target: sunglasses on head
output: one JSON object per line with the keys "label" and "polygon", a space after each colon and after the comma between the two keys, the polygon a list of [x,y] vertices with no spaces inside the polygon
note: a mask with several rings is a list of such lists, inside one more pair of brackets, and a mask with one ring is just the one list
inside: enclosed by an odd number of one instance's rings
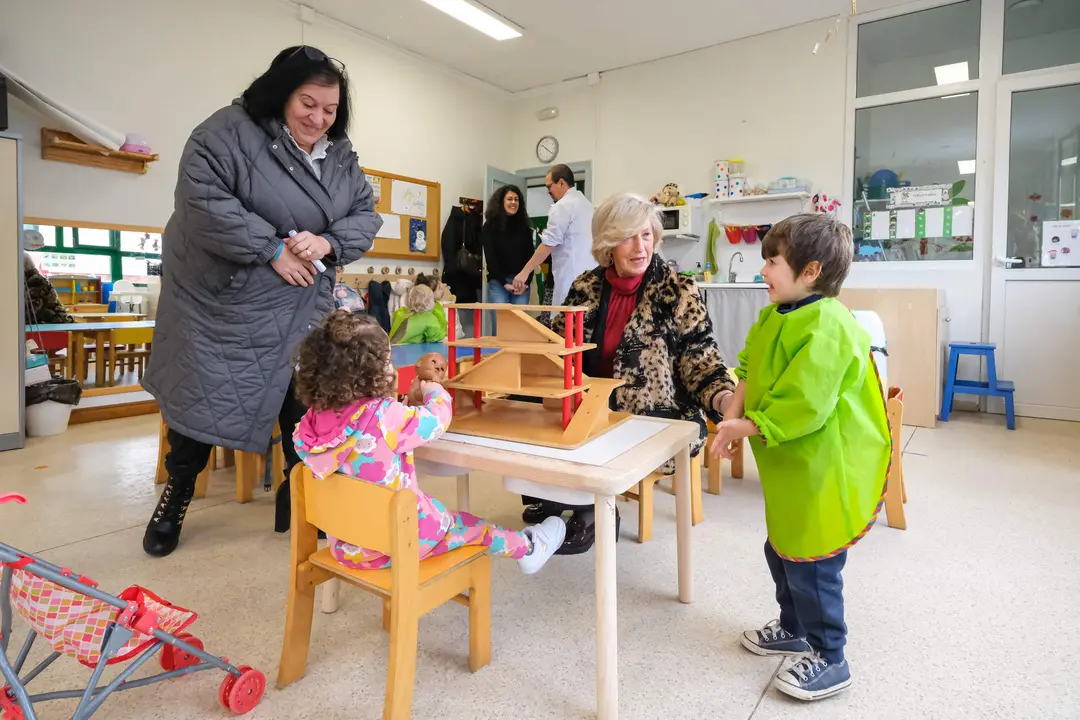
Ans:
{"label": "sunglasses on head", "polygon": [[302,52],[306,58],[312,62],[321,63],[325,62],[330,64],[340,71],[344,71],[344,64],[339,60],[330,57],[316,48],[305,45],[299,47],[285,59],[285,63],[291,60]]}

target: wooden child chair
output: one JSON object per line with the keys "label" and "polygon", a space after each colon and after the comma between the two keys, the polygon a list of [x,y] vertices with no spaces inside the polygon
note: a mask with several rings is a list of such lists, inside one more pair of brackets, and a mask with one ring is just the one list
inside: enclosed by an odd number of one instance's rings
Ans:
{"label": "wooden child chair", "polygon": [[125,367],[136,370],[137,377],[141,380],[146,364],[150,357],[153,332],[153,328],[138,328],[136,329],[115,329],[110,332],[107,363],[107,369],[108,385],[114,385],[118,362],[121,370]]}
{"label": "wooden child chair", "polygon": [[[714,423],[708,420],[708,433],[706,446],[703,450],[704,464],[708,471],[706,491],[711,494],[717,495],[721,494],[723,472],[722,474],[723,461],[719,458],[714,459],[709,456],[708,449],[715,439],[717,429]],[[744,453],[746,444],[745,440],[736,443],[732,451],[731,474],[732,478],[741,479],[744,475]]]}
{"label": "wooden child chair", "polygon": [[[661,485],[660,489],[671,494],[676,494],[675,489],[674,476],[665,475],[659,472],[653,472],[632,489],[623,494],[624,498],[638,501],[639,530],[637,542],[642,543],[652,540],[653,530],[654,500],[656,487],[660,481],[671,478],[671,489]],[[697,525],[703,521],[703,506],[701,472],[702,462],[702,454],[691,460],[691,494],[692,524]]]}
{"label": "wooden child chair", "polygon": [[903,472],[902,457],[903,390],[898,387],[889,387],[886,405],[892,443],[892,455],[888,475],[885,502],[886,522],[889,527],[906,530],[906,521],[904,505],[907,501],[906,489]]}
{"label": "wooden child chair", "polygon": [[[290,537],[290,580],[285,633],[277,683],[281,689],[305,675],[314,613],[315,587],[337,577],[383,599],[383,629],[390,632],[389,663],[383,720],[407,720],[411,711],[420,616],[452,600],[469,608],[469,667],[474,673],[490,661],[490,597],[491,562],[486,547],[466,546],[420,562],[416,495],[410,490],[393,490],[338,474],[316,481],[307,467],[299,464],[291,474],[292,522]],[[336,562],[329,549],[317,550],[317,530],[321,529],[331,536],[393,557],[389,570],[352,570]]]}
{"label": "wooden child chair", "polygon": [[[266,466],[265,454],[238,451],[222,447],[222,468],[236,467],[236,501],[242,504],[253,500],[253,491],[256,480],[265,476]],[[168,473],[165,467],[165,458],[169,450],[167,423],[161,417],[159,428],[159,448],[155,484],[164,484],[168,479]],[[212,449],[208,465],[197,477],[194,498],[205,498],[210,475],[218,467],[217,447]],[[280,443],[274,445],[272,472],[273,489],[276,490],[284,478],[284,456]],[[280,427],[275,423],[274,435],[280,435]]]}

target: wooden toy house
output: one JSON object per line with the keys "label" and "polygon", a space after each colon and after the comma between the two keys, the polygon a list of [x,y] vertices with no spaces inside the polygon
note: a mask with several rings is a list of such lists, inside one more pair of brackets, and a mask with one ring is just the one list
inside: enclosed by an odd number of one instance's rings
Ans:
{"label": "wooden toy house", "polygon": [[[583,307],[493,304],[449,304],[448,375],[446,386],[455,397],[454,417],[450,427],[450,432],[566,449],[576,448],[627,420],[631,414],[609,410],[610,394],[624,381],[586,377],[582,371],[582,354],[596,345],[583,343]],[[529,315],[527,311],[561,312],[565,317],[566,337],[561,337]],[[474,312],[475,336],[469,340],[455,338],[456,314],[459,310]],[[456,375],[458,348],[474,350],[474,367]],[[482,311],[495,311],[497,330],[495,336],[482,336]],[[513,400],[510,396],[540,398],[542,403]],[[482,355],[483,349],[497,349],[495,353]]]}

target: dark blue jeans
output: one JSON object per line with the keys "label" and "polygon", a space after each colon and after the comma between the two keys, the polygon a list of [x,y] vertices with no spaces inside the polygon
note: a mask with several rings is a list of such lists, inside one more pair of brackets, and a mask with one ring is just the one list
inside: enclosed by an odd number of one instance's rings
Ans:
{"label": "dark blue jeans", "polygon": [[786,631],[797,637],[802,637],[832,665],[843,661],[847,630],[843,615],[843,582],[841,573],[846,562],[846,550],[829,559],[813,562],[794,562],[782,559],[767,540],[765,544],[765,556],[776,587],[776,599],[780,607],[780,624]]}

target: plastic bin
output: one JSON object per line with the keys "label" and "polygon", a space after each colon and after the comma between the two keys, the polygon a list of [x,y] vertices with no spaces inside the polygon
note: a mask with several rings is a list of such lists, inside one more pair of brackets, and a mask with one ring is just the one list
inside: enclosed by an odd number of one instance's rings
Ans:
{"label": "plastic bin", "polygon": [[49,400],[26,408],[26,431],[28,436],[35,437],[43,437],[61,434],[67,429],[71,413],[72,405]]}

